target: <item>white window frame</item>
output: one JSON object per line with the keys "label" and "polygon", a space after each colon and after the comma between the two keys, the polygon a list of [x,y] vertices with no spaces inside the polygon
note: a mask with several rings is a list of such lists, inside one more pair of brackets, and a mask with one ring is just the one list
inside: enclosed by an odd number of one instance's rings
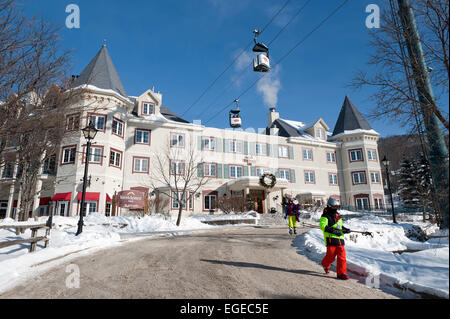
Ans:
{"label": "white window frame", "polygon": [[[229,168],[229,174],[230,178],[238,178],[243,176],[243,168],[242,166],[234,165],[230,165]],[[234,177],[232,173],[233,171],[233,167],[234,169],[235,176]],[[240,172],[240,175],[237,173]]]}
{"label": "white window frame", "polygon": [[383,199],[378,197],[374,197],[374,205],[375,209],[380,209],[378,210],[384,209],[384,204]]}
{"label": "white window frame", "polygon": [[265,173],[267,172],[270,173],[270,169],[269,168],[261,167],[257,167],[256,169],[256,173],[258,177],[260,177]]}
{"label": "white window frame", "polygon": [[[185,135],[180,133],[171,133],[170,136],[170,145],[171,147],[175,147],[184,148],[185,144]],[[175,136],[175,140],[174,138]]]}
{"label": "white window frame", "polygon": [[329,173],[329,184],[332,185],[338,185],[338,177],[337,173]]}
{"label": "white window frame", "polygon": [[322,140],[326,139],[325,138],[325,130],[322,128],[316,128],[316,137]]}
{"label": "white window frame", "polygon": [[[148,130],[140,129],[136,129],[135,132],[135,143],[138,144],[144,144],[149,145],[150,143],[150,133],[152,133]],[[148,142],[145,142],[145,136],[147,136],[147,138]],[[141,139],[139,139],[139,136],[141,136]]]}
{"label": "white window frame", "polygon": [[[135,157],[133,159],[133,172],[136,173],[149,173],[149,158]],[[139,169],[136,169],[136,161],[140,162],[139,163]],[[145,160],[147,165],[143,165],[144,162],[145,164]],[[147,170],[143,170],[144,167]]]}
{"label": "white window frame", "polygon": [[372,183],[381,183],[380,174],[379,172],[370,172],[371,180]]}
{"label": "white window frame", "polygon": [[229,152],[234,153],[241,153],[243,152],[242,141],[234,140],[230,140],[229,143]]}
{"label": "white window frame", "polygon": [[[110,154],[109,165],[111,166],[120,168],[121,167],[122,153],[112,149],[110,150]],[[115,164],[117,163],[117,158],[119,163],[120,164]],[[111,163],[111,159],[112,161],[114,163]]]}
{"label": "white window frame", "polygon": [[[218,207],[211,208],[213,205],[214,202],[216,207],[217,205],[217,196],[214,194],[206,194],[205,196],[204,194],[203,207],[204,205],[203,210],[205,211],[212,210],[216,210],[217,208]],[[208,203],[209,208],[205,207],[207,206]]]}
{"label": "white window frame", "polygon": [[[103,147],[93,146],[91,146],[89,153],[89,163],[96,164],[100,164],[102,163],[103,153]],[[100,150],[100,153],[97,151]]]}
{"label": "white window frame", "polygon": [[[213,163],[205,163],[203,164],[204,170],[204,176],[207,177],[217,177],[217,164]],[[213,173],[214,170],[214,175]]]}
{"label": "white window frame", "polygon": [[375,161],[377,160],[377,154],[376,150],[372,149],[368,149],[367,151],[368,155],[368,160]]}
{"label": "white window frame", "polygon": [[283,145],[279,145],[278,148],[278,157],[281,158],[289,158],[289,150],[288,146]]}
{"label": "white window frame", "polygon": [[[145,115],[150,115],[154,114],[155,106],[155,104],[153,103],[147,102],[143,102],[142,105],[142,114]],[[151,109],[151,113],[150,111]]]}
{"label": "white window frame", "polygon": [[290,169],[279,169],[278,174],[280,179],[285,179],[289,181],[291,181],[291,174]]}
{"label": "white window frame", "polygon": [[[121,137],[124,137],[124,124],[122,121],[115,118],[113,118],[112,123],[112,132],[117,135]],[[117,125],[113,125],[116,123],[117,123]]]}
{"label": "white window frame", "polygon": [[170,160],[170,175],[184,175],[185,171],[185,162],[183,161]]}
{"label": "white window frame", "polygon": [[255,146],[255,154],[261,156],[267,156],[267,144],[265,143],[256,143]]}
{"label": "white window frame", "polygon": [[[352,177],[353,183],[354,185],[361,184],[367,184],[367,181],[365,172],[352,172]],[[356,181],[355,176],[359,176],[358,177]],[[364,182],[361,181],[364,180]],[[364,178],[361,178],[362,177]]]}
{"label": "white window frame", "polygon": [[[106,129],[106,122],[107,118],[106,115],[102,115],[90,114],[88,120],[88,124],[90,123],[92,118],[94,118],[93,124],[94,123],[96,129],[100,131],[105,131]],[[103,120],[102,127],[99,127],[99,119],[102,118]]]}
{"label": "white window frame", "polygon": [[[352,162],[359,161],[363,161],[363,153],[361,149],[354,149],[349,151],[350,155],[350,161]],[[353,159],[353,154],[355,154],[355,159]],[[360,156],[360,158],[358,158],[357,154],[361,155]]]}
{"label": "white window frame", "polygon": [[303,149],[303,160],[313,160],[313,150],[311,149]]}
{"label": "white window frame", "polygon": [[316,183],[315,182],[315,172],[313,171],[305,171],[304,173],[305,179],[305,183],[312,184]]}
{"label": "white window frame", "polygon": [[203,138],[203,150],[210,151],[215,151],[216,149],[216,139],[213,137],[207,137]]}
{"label": "white window frame", "polygon": [[[63,147],[63,154],[61,163],[64,164],[71,164],[75,163],[76,159],[76,146],[71,146],[69,147]],[[66,161],[66,151],[70,151],[68,157],[68,161]],[[73,161],[71,161],[71,157],[72,157],[70,153],[73,153]]]}
{"label": "white window frame", "polygon": [[326,154],[327,158],[327,162],[330,163],[335,163],[336,161],[336,156],[335,152],[331,152],[327,151]]}

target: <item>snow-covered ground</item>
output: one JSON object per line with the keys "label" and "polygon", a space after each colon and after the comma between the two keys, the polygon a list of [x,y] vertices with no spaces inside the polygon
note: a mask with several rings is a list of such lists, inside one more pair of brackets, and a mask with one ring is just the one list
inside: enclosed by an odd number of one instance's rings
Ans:
{"label": "snow-covered ground", "polygon": [[[420,222],[422,216],[417,216],[412,222],[400,221],[397,225],[383,218],[372,216],[373,217],[352,218],[344,222],[345,226],[354,230],[369,231],[373,233],[373,238],[354,233],[345,235],[348,267],[351,272],[372,278],[376,287],[378,279],[381,285],[398,286],[444,298],[449,298],[449,249],[448,234],[440,233],[436,226]],[[173,235],[192,230],[209,229],[217,227],[237,227],[235,226],[213,226],[200,222],[218,219],[241,219],[260,218],[254,211],[246,214],[210,215],[200,215],[182,218],[180,227],[176,227],[176,219],[158,215],[146,216],[141,218],[133,217],[106,217],[99,214],[91,214],[86,217],[82,234],[76,236],[78,217],[63,217],[55,216],[53,220],[55,226],[52,230],[49,248],[43,249],[43,243],[39,243],[35,252],[29,253],[29,244],[16,245],[0,249],[0,293],[50,268],[55,267],[74,258],[92,253],[98,250],[120,245],[131,240],[139,240],[145,237],[126,236],[126,241],[120,234],[132,235],[136,233],[166,231]],[[322,231],[312,228],[307,232],[293,241],[299,252],[318,262],[323,258],[325,251]],[[30,238],[30,230],[17,237],[13,229],[0,229],[0,241]],[[409,238],[406,234],[415,234],[417,225],[429,235],[438,236],[446,235],[448,237],[432,239],[424,242]],[[317,226],[321,214],[319,211],[300,221]],[[30,220],[25,224],[43,223],[47,222],[47,217],[43,217],[38,221]],[[0,225],[16,224],[13,219],[0,220]],[[355,212],[342,211],[342,215],[351,215]],[[406,250],[421,250],[417,252],[403,252]]]}
{"label": "snow-covered ground", "polygon": [[[29,253],[29,243],[7,247],[0,250],[0,293],[11,288],[21,282],[31,278],[37,273],[56,266],[73,258],[92,253],[97,250],[120,245],[127,241],[143,239],[143,237],[134,238],[127,235],[127,240],[121,239],[120,234],[131,234],[167,231],[168,235],[179,234],[184,231],[208,229],[220,226],[213,226],[200,222],[203,220],[244,218],[242,219],[256,218],[256,214],[251,212],[244,214],[214,215],[202,215],[182,218],[180,226],[176,226],[176,217],[169,217],[161,215],[148,215],[141,218],[133,217],[108,217],[94,213],[85,217],[83,231],[79,236],[75,236],[77,228],[79,217],[67,217],[53,216],[54,227],[51,232],[49,246],[43,250],[43,242],[39,242],[35,252]],[[31,237],[31,230],[27,230],[21,235],[17,236],[14,229],[0,229],[0,242],[8,240],[26,239]],[[25,225],[46,223],[48,217],[41,217],[37,222],[32,219],[26,222],[16,222],[12,219],[6,219],[0,220],[0,225]],[[40,230],[36,236],[43,236],[46,231]]]}
{"label": "snow-covered ground", "polygon": [[[449,298],[449,250],[448,229],[445,233],[439,230],[437,226],[420,222],[421,216],[417,216],[415,221],[395,224],[384,218],[373,216],[369,216],[361,218],[355,218],[344,221],[344,226],[353,230],[366,231],[372,232],[373,238],[357,233],[345,234],[348,271],[367,277],[367,283],[374,287],[394,287],[444,298]],[[318,262],[325,256],[326,250],[322,230],[313,228],[294,241],[294,245],[298,248],[299,252]],[[414,235],[419,235],[418,226],[429,236],[447,236],[442,238],[433,238],[423,242],[416,239]],[[311,225],[317,225],[321,214],[317,213],[301,221]],[[347,211],[342,211],[342,215],[351,214]]]}

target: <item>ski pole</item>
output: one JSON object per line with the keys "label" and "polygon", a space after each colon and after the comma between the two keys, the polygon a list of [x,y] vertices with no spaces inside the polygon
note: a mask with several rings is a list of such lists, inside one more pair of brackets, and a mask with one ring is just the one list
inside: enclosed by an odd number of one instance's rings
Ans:
{"label": "ski pole", "polygon": [[[371,232],[365,231],[350,230],[350,232],[359,233],[360,233],[365,236],[369,236],[373,238],[373,234]],[[307,226],[313,228],[320,228],[319,226],[315,225],[307,224],[303,222],[302,223],[303,226]]]}

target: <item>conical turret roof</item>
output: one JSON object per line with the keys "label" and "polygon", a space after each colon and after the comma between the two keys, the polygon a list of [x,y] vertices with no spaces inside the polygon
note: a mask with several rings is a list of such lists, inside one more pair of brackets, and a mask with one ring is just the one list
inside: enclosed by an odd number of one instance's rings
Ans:
{"label": "conical turret roof", "polygon": [[74,87],[82,85],[92,85],[101,89],[112,90],[127,98],[128,97],[118,74],[115,68],[106,46],[104,44],[97,54],[74,82]]}
{"label": "conical turret roof", "polygon": [[344,133],[344,131],[350,131],[359,129],[366,130],[372,130],[372,128],[366,120],[347,96],[346,96],[342,107],[337,121],[333,132],[333,136],[338,135],[336,134]]}

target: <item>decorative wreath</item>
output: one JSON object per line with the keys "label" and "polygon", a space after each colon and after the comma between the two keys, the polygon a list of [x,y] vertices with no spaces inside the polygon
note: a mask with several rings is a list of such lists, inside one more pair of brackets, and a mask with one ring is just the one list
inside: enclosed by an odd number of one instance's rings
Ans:
{"label": "decorative wreath", "polygon": [[259,182],[261,183],[259,184],[266,188],[272,188],[275,186],[276,182],[276,178],[274,174],[270,173],[264,173],[260,178]]}

